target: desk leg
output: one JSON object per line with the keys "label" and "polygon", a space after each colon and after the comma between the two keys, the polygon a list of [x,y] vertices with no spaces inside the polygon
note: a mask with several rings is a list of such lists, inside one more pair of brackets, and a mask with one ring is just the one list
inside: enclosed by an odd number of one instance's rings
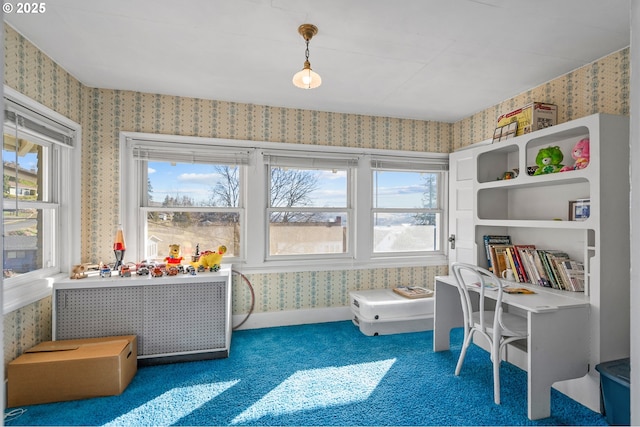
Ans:
{"label": "desk leg", "polygon": [[588,371],[588,307],[577,307],[537,313],[528,312],[528,417],[532,420],[542,419],[550,416],[550,399],[551,387],[555,382],[585,376]]}
{"label": "desk leg", "polygon": [[463,317],[458,289],[453,285],[441,282],[436,279],[435,286],[433,345],[434,352],[442,351],[450,349],[450,332],[452,328],[463,326]]}

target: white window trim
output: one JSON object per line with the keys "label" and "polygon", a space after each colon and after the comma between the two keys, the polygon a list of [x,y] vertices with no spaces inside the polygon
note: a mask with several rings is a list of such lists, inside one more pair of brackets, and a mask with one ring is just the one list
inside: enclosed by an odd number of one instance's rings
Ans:
{"label": "white window trim", "polygon": [[[244,233],[242,243],[244,258],[234,263],[234,267],[244,272],[258,273],[345,270],[365,269],[385,267],[408,267],[447,264],[447,252],[446,247],[437,255],[417,255],[397,254],[393,256],[373,255],[371,234],[372,226],[371,212],[372,176],[371,159],[383,157],[402,159],[447,161],[449,155],[444,153],[409,152],[397,150],[365,149],[298,144],[197,137],[133,132],[120,132],[120,220],[126,233],[140,228],[137,224],[144,220],[137,205],[141,189],[135,185],[132,151],[128,147],[127,141],[137,139],[161,143],[210,145],[252,149],[249,165],[245,167],[246,182],[259,183],[264,181],[267,168],[262,158],[262,152],[291,152],[312,154],[320,149],[329,156],[334,152],[338,158],[353,154],[359,159],[350,190],[354,196],[353,216],[355,226],[351,243],[353,256],[344,258],[292,259],[266,259],[266,217],[267,195],[263,185],[246,185],[242,196],[246,215]],[[442,197],[444,209],[441,232],[445,233],[447,229],[447,173],[443,173]],[[127,251],[138,257],[140,243],[136,237],[132,243],[127,240]],[[259,240],[251,240],[251,236],[259,236]]]}
{"label": "white window trim", "polygon": [[81,208],[80,204],[81,184],[81,126],[62,115],[13,89],[5,85],[3,89],[4,97],[75,131],[74,147],[68,149],[67,155],[62,155],[59,167],[59,171],[65,171],[61,178],[61,187],[69,190],[60,192],[59,208],[56,215],[59,227],[58,246],[58,255],[59,269],[44,269],[36,276],[28,273],[14,278],[7,284],[3,279],[3,313],[6,314],[51,295],[53,282],[62,278],[66,278],[71,270],[71,266],[80,262],[80,234]]}

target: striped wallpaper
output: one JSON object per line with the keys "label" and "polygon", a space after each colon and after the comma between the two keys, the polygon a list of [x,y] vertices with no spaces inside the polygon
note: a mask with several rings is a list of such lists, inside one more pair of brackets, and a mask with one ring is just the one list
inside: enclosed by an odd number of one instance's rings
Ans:
{"label": "striped wallpaper", "polygon": [[[622,50],[453,124],[293,109],[86,87],[5,23],[5,84],[81,124],[83,129],[82,176],[82,262],[95,262],[112,257],[111,244],[118,217],[118,137],[120,131],[146,132],[263,141],[417,151],[447,152],[491,137],[497,116],[532,101],[549,102],[559,106],[559,123],[598,112],[629,115],[629,50]],[[386,288],[409,283],[431,286],[436,275],[447,273],[447,265],[426,267],[394,268],[286,273],[252,274],[247,276],[255,288],[256,300],[254,312],[263,313],[303,309],[348,306],[348,291],[358,289]],[[51,338],[51,298],[46,298],[4,316],[5,364],[36,343]],[[233,293],[233,312],[240,315],[248,310],[251,295],[241,279],[235,279]]]}

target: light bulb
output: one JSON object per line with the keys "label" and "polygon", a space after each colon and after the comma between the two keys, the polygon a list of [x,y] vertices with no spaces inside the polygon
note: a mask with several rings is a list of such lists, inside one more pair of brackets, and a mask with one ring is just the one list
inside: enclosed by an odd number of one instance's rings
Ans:
{"label": "light bulb", "polygon": [[294,75],[292,80],[294,85],[300,88],[306,89],[310,89],[318,87],[321,85],[321,77],[316,73],[309,68],[305,68]]}

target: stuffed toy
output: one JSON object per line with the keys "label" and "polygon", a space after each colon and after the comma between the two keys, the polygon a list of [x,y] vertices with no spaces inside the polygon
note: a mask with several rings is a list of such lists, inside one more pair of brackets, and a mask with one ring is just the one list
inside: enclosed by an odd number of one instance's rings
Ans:
{"label": "stuffed toy", "polygon": [[177,244],[172,244],[170,245],[169,246],[169,256],[164,259],[164,261],[169,265],[167,266],[172,266],[172,265],[176,266],[181,263],[183,258],[180,255],[180,246]]}
{"label": "stuffed toy", "polygon": [[226,246],[220,245],[217,251],[205,251],[200,254],[198,260],[190,263],[195,269],[199,269],[201,271],[207,270],[212,271],[218,271],[220,268],[220,264],[223,256],[227,250]]}
{"label": "stuffed toy", "polygon": [[561,163],[563,160],[563,156],[562,152],[558,146],[550,146],[539,150],[536,159],[536,164],[538,165],[538,169],[534,173],[534,175],[538,175],[558,172],[564,167]]}
{"label": "stuffed toy", "polygon": [[563,167],[561,171],[567,171],[583,169],[588,166],[590,159],[589,138],[584,138],[577,142],[574,147],[571,154],[574,161],[573,167],[568,165]]}

